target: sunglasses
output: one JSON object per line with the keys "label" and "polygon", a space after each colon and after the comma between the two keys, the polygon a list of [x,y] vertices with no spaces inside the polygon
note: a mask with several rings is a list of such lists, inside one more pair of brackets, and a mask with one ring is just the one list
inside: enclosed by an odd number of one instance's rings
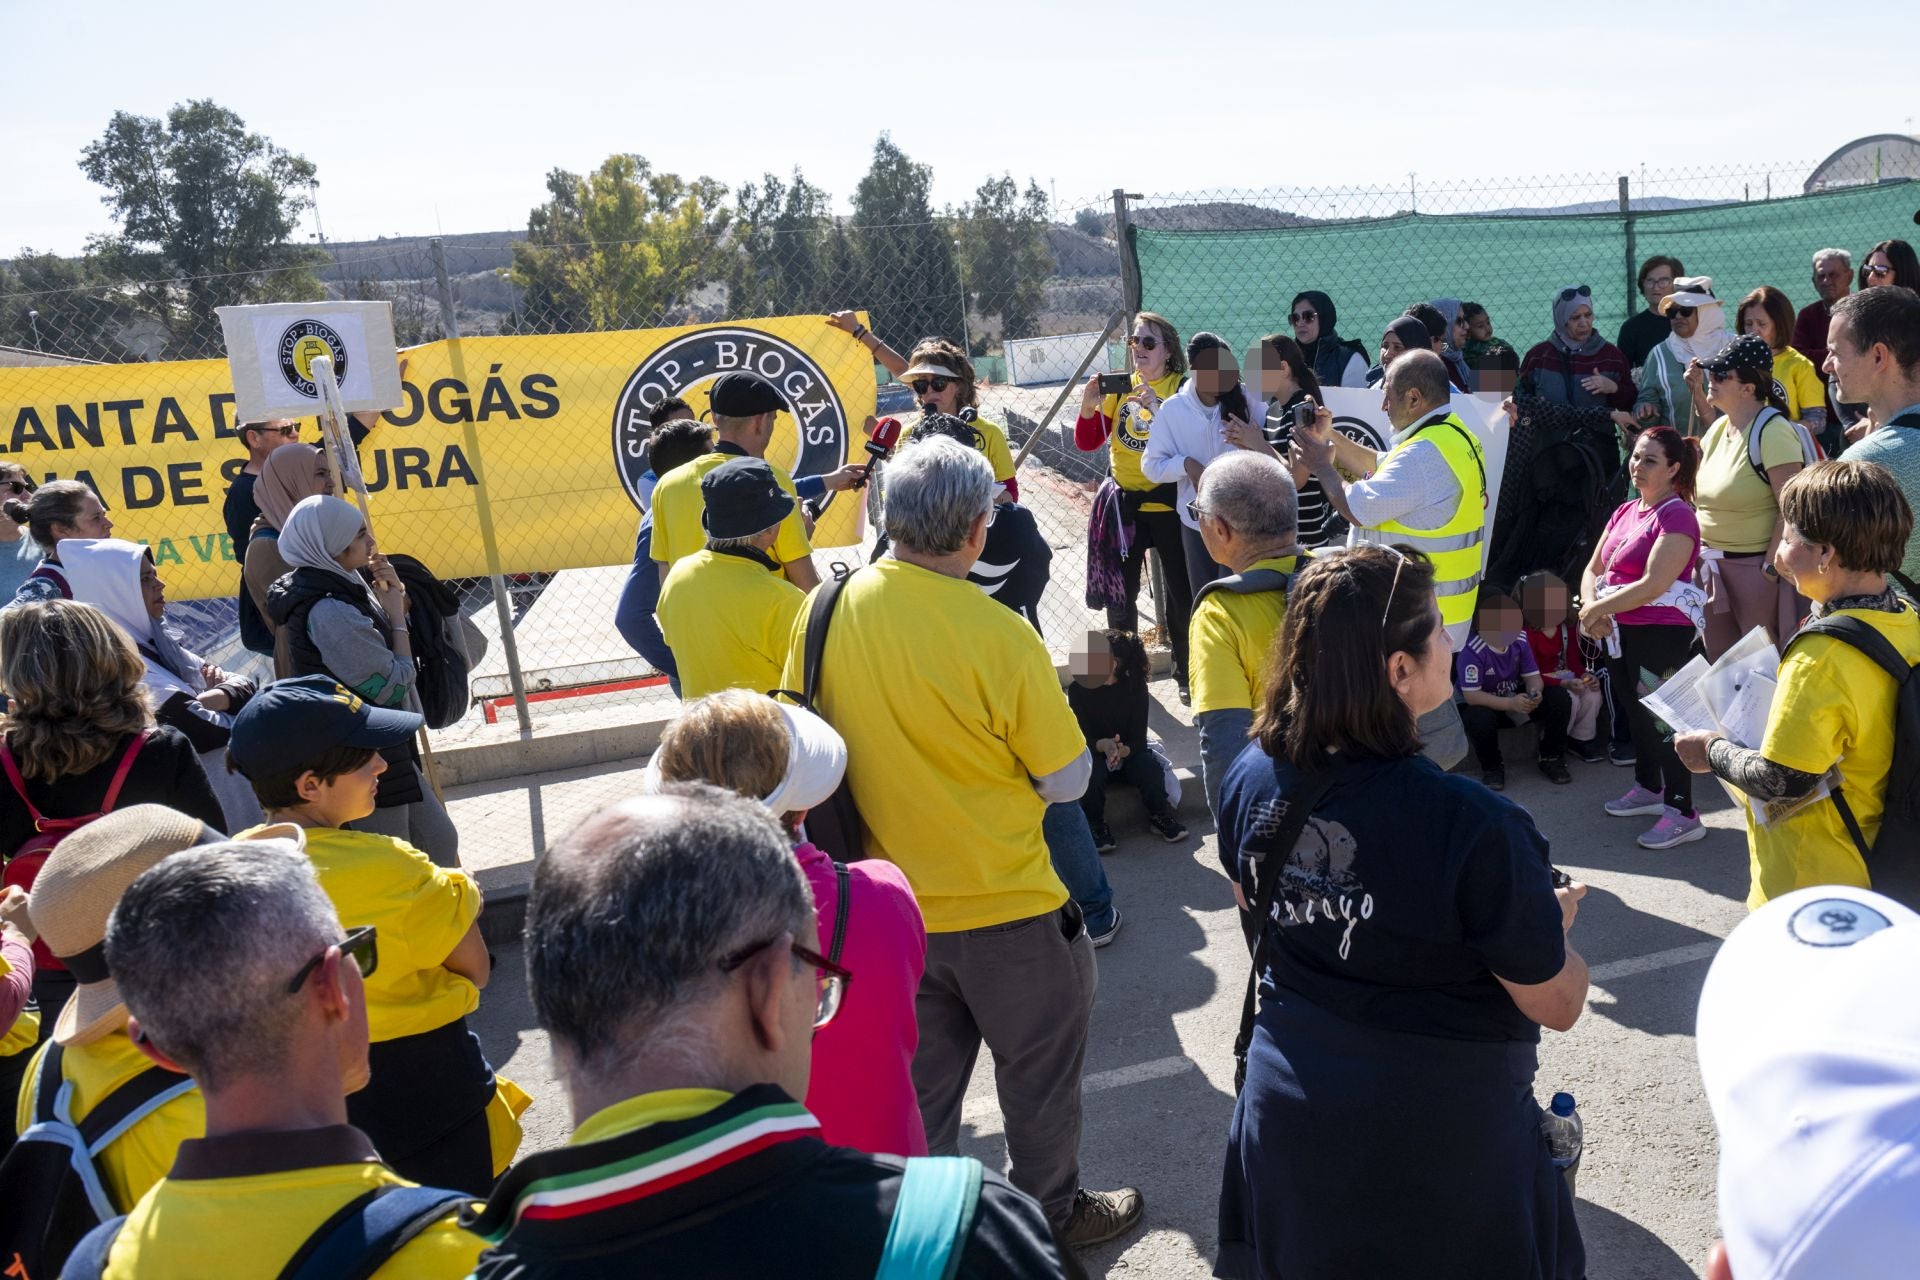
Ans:
{"label": "sunglasses", "polygon": [[1291,313],[1289,317],[1290,323],[1297,326],[1318,319],[1317,312],[1310,310]]}
{"label": "sunglasses", "polygon": [[1865,269],[1867,275],[1875,278],[1894,275],[1894,269],[1890,264],[1882,265],[1868,264]]}
{"label": "sunglasses", "polygon": [[248,432],[255,432],[287,438],[297,437],[298,428],[294,426],[271,427],[267,426],[251,426],[243,429],[243,433]]}
{"label": "sunglasses", "polygon": [[1129,342],[1134,346],[1149,352],[1157,349],[1159,345],[1158,339],[1152,335],[1134,335],[1129,338]]}
{"label": "sunglasses", "polygon": [[1691,306],[1675,306],[1668,309],[1668,319],[1691,319],[1696,313],[1696,308]]}
{"label": "sunglasses", "polygon": [[[832,1022],[842,1006],[846,989],[852,976],[850,971],[795,941],[789,944],[792,955],[815,969],[818,991],[813,1027],[816,1031]],[[722,959],[719,965],[722,972],[731,974],[759,953],[773,946],[779,939],[774,938],[755,944]]]}
{"label": "sunglasses", "polygon": [[1197,525],[1205,517],[1210,514],[1207,510],[1200,505],[1196,499],[1188,502],[1185,506],[1186,515]]}
{"label": "sunglasses", "polygon": [[1562,302],[1571,301],[1577,297],[1591,297],[1591,290],[1589,286],[1582,285],[1566,288],[1560,291],[1557,299]]}
{"label": "sunglasses", "polygon": [[[350,930],[337,946],[343,955],[353,958],[363,977],[370,977],[377,970],[378,958],[376,927],[371,925]],[[331,948],[326,948],[308,961],[287,985],[288,994],[297,993],[311,975],[320,967]]]}
{"label": "sunglasses", "polygon": [[948,378],[936,376],[916,379],[909,384],[916,395],[924,396],[930,393],[937,393],[942,392],[950,385],[953,380]]}
{"label": "sunglasses", "polygon": [[1382,617],[1383,632],[1386,627],[1391,613],[1391,608],[1401,574],[1408,560],[1407,555],[1397,547],[1389,544],[1378,544],[1395,555],[1397,563]]}
{"label": "sunglasses", "polygon": [[17,495],[34,493],[35,489],[31,482],[23,480],[10,480],[5,482],[6,487],[12,493]]}

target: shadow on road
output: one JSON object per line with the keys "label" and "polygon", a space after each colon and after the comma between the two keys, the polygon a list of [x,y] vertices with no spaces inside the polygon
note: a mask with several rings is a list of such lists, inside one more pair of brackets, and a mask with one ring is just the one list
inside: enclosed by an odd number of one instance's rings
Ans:
{"label": "shadow on road", "polygon": [[1649,1230],[1603,1207],[1579,1199],[1576,1210],[1586,1251],[1588,1277],[1596,1280],[1694,1280],[1700,1272]]}

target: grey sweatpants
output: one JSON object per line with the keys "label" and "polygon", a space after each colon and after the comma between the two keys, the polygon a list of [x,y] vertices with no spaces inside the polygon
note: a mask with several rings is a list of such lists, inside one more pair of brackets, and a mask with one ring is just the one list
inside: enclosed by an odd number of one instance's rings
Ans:
{"label": "grey sweatpants", "polygon": [[423,775],[419,780],[423,800],[412,804],[376,809],[372,815],[349,823],[351,829],[390,836],[404,841],[425,853],[435,865],[450,868],[460,868],[458,830]]}
{"label": "grey sweatpants", "polygon": [[983,1039],[991,1053],[1010,1164],[1008,1180],[1039,1202],[1053,1227],[1065,1224],[1079,1186],[1078,1150],[1082,1128],[1081,1082],[1088,1026],[1097,986],[1096,962],[1077,908],[1070,902],[1065,908],[1036,917],[967,931],[929,934],[925,973],[915,1001],[920,1039],[912,1069],[931,1155],[957,1155],[962,1106]]}

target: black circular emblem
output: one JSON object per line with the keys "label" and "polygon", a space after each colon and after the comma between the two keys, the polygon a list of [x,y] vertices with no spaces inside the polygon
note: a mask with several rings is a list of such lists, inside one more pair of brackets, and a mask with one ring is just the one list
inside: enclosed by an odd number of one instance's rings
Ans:
{"label": "black circular emblem", "polygon": [[[814,360],[792,343],[753,328],[730,326],[697,331],[669,343],[650,355],[630,376],[617,401],[612,426],[614,458],[623,487],[638,509],[639,482],[647,470],[648,412],[668,397],[686,398],[698,413],[705,408],[702,387],[721,374],[741,369],[756,372],[779,388],[791,404],[796,443],[779,438],[785,434],[784,420],[768,460],[787,468],[793,476],[823,474],[838,469],[846,460],[849,435],[847,413],[831,381]],[[827,506],[840,495],[829,491]]]}
{"label": "black circular emblem", "polygon": [[312,362],[324,355],[332,358],[336,384],[343,381],[347,373],[348,358],[345,344],[337,332],[322,322],[314,320],[301,320],[289,327],[282,335],[277,345],[279,365],[287,384],[302,396],[318,399],[319,393],[313,377]]}

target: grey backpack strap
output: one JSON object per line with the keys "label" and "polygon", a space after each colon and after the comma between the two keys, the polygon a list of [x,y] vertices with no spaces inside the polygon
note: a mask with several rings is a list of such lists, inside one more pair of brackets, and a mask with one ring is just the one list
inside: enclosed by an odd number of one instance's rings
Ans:
{"label": "grey backpack strap", "polygon": [[1209,594],[1217,590],[1241,595],[1272,591],[1287,592],[1290,588],[1292,575],[1277,570],[1265,568],[1255,568],[1205,584],[1195,598],[1196,605]]}

